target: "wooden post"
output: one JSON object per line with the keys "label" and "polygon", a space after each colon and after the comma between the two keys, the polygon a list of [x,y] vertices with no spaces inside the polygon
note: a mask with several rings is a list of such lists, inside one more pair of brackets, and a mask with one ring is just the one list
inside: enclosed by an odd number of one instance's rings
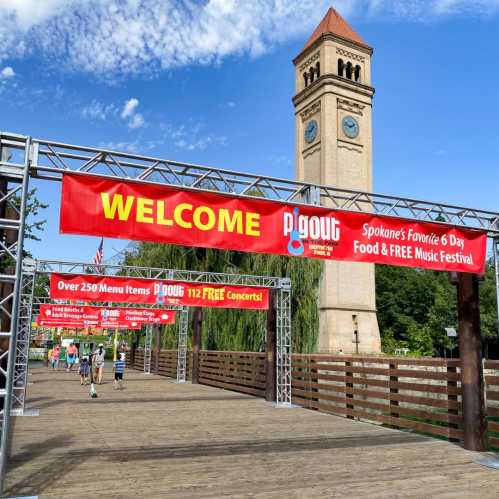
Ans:
{"label": "wooden post", "polygon": [[203,313],[201,307],[196,307],[193,312],[193,326],[192,349],[192,384],[199,384],[199,372],[200,354],[202,339],[202,329]]}
{"label": "wooden post", "polygon": [[[457,403],[458,399],[457,393],[457,382],[453,380],[447,380],[447,396],[448,402]],[[450,408],[449,406],[447,412],[450,417],[454,416],[458,417],[458,410],[455,408]],[[456,375],[457,371],[456,367],[447,365],[447,374]],[[450,421],[448,423],[449,432],[454,429],[454,430],[458,430],[459,427],[457,423]],[[449,436],[449,440],[455,442],[459,441],[459,439]]]}
{"label": "wooden post", "polygon": [[487,428],[485,415],[484,388],[480,326],[479,294],[478,275],[460,272],[458,286],[459,347],[461,360],[463,421],[464,425],[464,449],[484,452],[487,448]]}
{"label": "wooden post", "polygon": [[[400,416],[396,409],[399,405],[399,401],[392,399],[392,394],[398,394],[398,388],[393,386],[392,383],[398,383],[398,376],[392,374],[398,369],[398,365],[392,361],[389,365],[390,378],[390,390],[389,388],[390,396],[390,417],[397,420]],[[398,429],[399,427],[391,421],[391,427]]]}
{"label": "wooden post", "polygon": [[276,398],[276,325],[276,290],[270,290],[269,303],[269,308],[267,314],[267,324],[266,347],[265,369],[266,375],[266,381],[265,400],[271,402],[275,402]]}
{"label": "wooden post", "polygon": [[[345,392],[345,396],[347,400],[346,406],[347,410],[354,410],[354,406],[353,404],[348,402],[348,399],[353,399],[354,397],[353,393],[348,393],[349,389],[353,391],[354,385],[354,384],[348,381],[348,378],[353,378],[354,374],[353,372],[349,371],[348,372],[348,367],[352,367],[352,362],[345,362],[345,368],[346,366],[345,375],[346,380],[345,385],[346,389]],[[346,418],[350,419],[354,419],[356,418],[352,415],[347,414]]]}
{"label": "wooden post", "polygon": [[155,371],[153,371],[157,374],[159,374],[159,364],[161,349],[161,331],[162,327],[159,323],[156,327],[156,344],[155,365]]}

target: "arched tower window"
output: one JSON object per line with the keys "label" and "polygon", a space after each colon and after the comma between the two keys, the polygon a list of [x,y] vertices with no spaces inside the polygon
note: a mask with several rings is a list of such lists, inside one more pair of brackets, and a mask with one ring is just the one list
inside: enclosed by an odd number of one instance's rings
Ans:
{"label": "arched tower window", "polygon": [[309,76],[307,72],[304,72],[303,75],[305,86],[306,88],[308,85],[308,76]]}
{"label": "arched tower window", "polygon": [[342,59],[338,59],[338,75],[343,78],[344,72],[345,65],[344,62]]}
{"label": "arched tower window", "polygon": [[316,75],[318,79],[320,76],[320,62],[317,62],[316,65]]}
{"label": "arched tower window", "polygon": [[358,82],[360,81],[361,73],[361,69],[360,65],[356,65],[354,71],[354,79],[357,83]]}
{"label": "arched tower window", "polygon": [[353,69],[351,62],[348,62],[346,65],[346,78],[348,79],[352,79],[352,75]]}
{"label": "arched tower window", "polygon": [[315,71],[313,67],[311,67],[309,71],[310,79],[310,83],[313,83],[314,79],[314,77]]}

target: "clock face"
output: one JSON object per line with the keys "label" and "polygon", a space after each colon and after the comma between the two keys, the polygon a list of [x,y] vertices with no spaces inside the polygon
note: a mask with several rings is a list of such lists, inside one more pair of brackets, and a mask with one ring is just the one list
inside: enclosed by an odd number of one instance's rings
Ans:
{"label": "clock face", "polygon": [[359,133],[359,125],[356,119],[351,116],[345,116],[342,121],[342,128],[345,135],[350,138],[353,139],[357,137]]}
{"label": "clock face", "polygon": [[318,125],[316,120],[312,120],[307,123],[305,130],[305,139],[307,143],[312,143],[316,138],[318,130]]}

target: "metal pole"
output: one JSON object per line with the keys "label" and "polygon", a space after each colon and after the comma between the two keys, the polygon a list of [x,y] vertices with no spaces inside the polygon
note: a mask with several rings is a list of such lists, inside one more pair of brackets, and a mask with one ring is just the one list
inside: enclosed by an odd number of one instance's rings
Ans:
{"label": "metal pole", "polygon": [[187,345],[188,329],[189,311],[188,307],[184,307],[181,312],[180,316],[178,337],[177,356],[177,383],[183,383],[186,381],[187,363]]}
{"label": "metal pole", "polygon": [[461,362],[461,374],[464,440],[464,449],[484,452],[487,448],[487,426],[485,414],[483,370],[482,361],[482,348],[480,328],[479,290],[478,275],[460,272],[458,286],[458,309],[459,331],[459,343]]}
{"label": "metal pole", "polygon": [[24,236],[26,208],[28,193],[31,144],[30,138],[26,138],[24,168],[22,180],[22,184],[18,225],[17,246],[15,250],[15,280],[14,289],[12,295],[12,308],[10,330],[8,334],[9,339],[9,343],[6,372],[3,373],[6,379],[0,447],[0,497],[3,496],[7,460],[9,447],[10,415],[12,395],[17,333],[21,284]]}
{"label": "metal pole", "polygon": [[277,313],[276,308],[276,290],[270,290],[269,297],[269,308],[267,314],[266,350],[265,368],[266,376],[266,388],[265,397],[267,401],[274,402],[276,401],[276,328],[277,325],[276,320]]}
{"label": "metal pole", "polygon": [[193,345],[192,352],[192,384],[199,384],[199,375],[200,353],[202,341],[202,327],[203,313],[202,308],[196,307],[193,312],[193,336],[192,341]]}
{"label": "metal pole", "polygon": [[18,328],[16,344],[16,356],[13,381],[13,392],[11,413],[17,415],[24,415],[27,387],[29,364],[29,350],[31,339],[31,329],[32,307],[34,293],[35,277],[35,262],[25,259],[23,263],[23,271],[21,279],[20,305],[19,309]]}
{"label": "metal pole", "polygon": [[151,374],[151,360],[152,338],[152,324],[147,324],[146,327],[146,333],[144,349],[144,374]]}
{"label": "metal pole", "polygon": [[493,248],[495,268],[496,295],[497,314],[496,319],[497,329],[499,334],[499,238],[495,238],[493,241]]}
{"label": "metal pole", "polygon": [[276,376],[276,399],[277,405],[287,407],[291,406],[292,388],[291,384],[292,380],[291,364],[292,348],[292,331],[291,308],[291,283],[289,278],[284,278],[280,280],[281,287],[278,292],[277,307],[277,343]]}

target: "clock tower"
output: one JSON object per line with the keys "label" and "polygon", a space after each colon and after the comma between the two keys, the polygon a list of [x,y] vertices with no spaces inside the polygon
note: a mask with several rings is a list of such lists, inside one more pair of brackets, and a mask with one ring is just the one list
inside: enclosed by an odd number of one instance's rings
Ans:
{"label": "clock tower", "polygon": [[[331,8],[314,32],[299,55],[293,60],[296,71],[296,94],[293,99],[296,119],[296,175],[299,180],[354,190],[372,191],[372,103],[374,89],[371,85],[371,57],[373,51],[337,12]],[[320,328],[318,346],[319,352],[368,353],[381,352],[380,339],[376,313],[374,265],[365,263],[326,261],[321,285],[319,302],[320,312]]]}

